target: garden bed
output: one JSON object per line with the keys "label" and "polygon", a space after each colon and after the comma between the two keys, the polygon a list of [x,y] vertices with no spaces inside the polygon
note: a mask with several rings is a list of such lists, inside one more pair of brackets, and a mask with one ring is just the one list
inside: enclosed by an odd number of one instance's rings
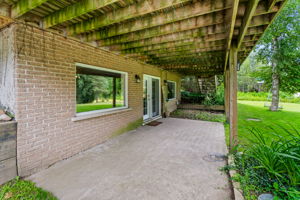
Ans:
{"label": "garden bed", "polygon": [[222,112],[214,111],[203,111],[195,110],[181,109],[177,109],[177,110],[171,113],[170,116],[170,117],[179,118],[190,119],[195,120],[199,120],[217,122],[222,122],[222,123],[226,121],[224,114]]}

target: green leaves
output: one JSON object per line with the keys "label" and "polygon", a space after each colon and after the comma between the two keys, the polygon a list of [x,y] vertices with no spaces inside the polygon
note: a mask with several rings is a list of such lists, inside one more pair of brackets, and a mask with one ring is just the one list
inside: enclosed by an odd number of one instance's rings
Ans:
{"label": "green leaves", "polygon": [[294,93],[300,91],[300,0],[290,0],[267,30],[260,40],[255,50],[255,58],[257,59],[257,63],[262,62],[266,67],[261,68],[257,76],[262,78],[266,83],[270,85],[272,72],[271,68],[271,64],[274,63],[277,65],[277,73],[279,74],[280,84],[280,90],[285,91],[290,93]]}
{"label": "green leaves", "polygon": [[[243,148],[245,149],[243,153],[235,156],[235,162],[237,166],[237,171],[242,175],[240,178],[245,190],[249,189],[247,185],[253,185],[256,191],[251,192],[258,192],[258,194],[262,192],[270,192],[276,195],[275,199],[286,200],[293,200],[300,199],[300,132],[292,126],[284,126],[280,125],[274,125],[270,127],[268,132],[263,132],[258,129],[253,129],[249,131],[249,143]],[[247,193],[251,193],[248,190]]]}

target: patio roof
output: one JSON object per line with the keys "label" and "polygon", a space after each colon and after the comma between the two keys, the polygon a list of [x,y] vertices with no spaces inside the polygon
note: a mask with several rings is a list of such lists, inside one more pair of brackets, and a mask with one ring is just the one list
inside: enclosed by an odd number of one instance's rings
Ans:
{"label": "patio roof", "polygon": [[83,41],[92,43],[102,48],[128,56],[141,61],[184,74],[206,75],[211,74],[223,74],[228,62],[230,48],[234,42],[238,50],[238,59],[240,63],[246,58],[256,43],[285,2],[281,0],[155,0],[63,0],[58,1],[52,0],[2,0],[2,5],[7,5],[7,16],[15,19],[33,22],[45,29],[54,29],[68,36],[76,37]]}

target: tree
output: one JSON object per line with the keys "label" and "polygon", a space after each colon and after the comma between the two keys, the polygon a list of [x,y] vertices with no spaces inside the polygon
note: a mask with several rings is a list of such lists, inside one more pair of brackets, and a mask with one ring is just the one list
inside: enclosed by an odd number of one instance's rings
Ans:
{"label": "tree", "polygon": [[290,0],[286,5],[278,16],[270,26],[262,37],[255,50],[255,54],[257,59],[265,65],[261,68],[260,75],[265,80],[266,84],[272,85],[272,102],[270,108],[271,111],[277,111],[279,102],[279,90],[294,93],[300,90],[300,0]]}
{"label": "tree", "polygon": [[81,74],[77,74],[76,83],[76,91],[77,95],[76,96],[77,103],[90,103],[94,101],[94,100],[98,101],[98,99],[101,95],[105,98],[110,96],[111,94],[110,89],[112,84],[109,83],[109,79],[113,79],[109,77],[97,76],[96,76]]}
{"label": "tree", "polygon": [[244,92],[248,92],[259,91],[259,87],[258,82],[259,80],[255,75],[257,63],[255,62],[255,58],[253,57],[253,53],[251,53],[248,58],[244,61],[238,73],[238,87],[239,91]]}

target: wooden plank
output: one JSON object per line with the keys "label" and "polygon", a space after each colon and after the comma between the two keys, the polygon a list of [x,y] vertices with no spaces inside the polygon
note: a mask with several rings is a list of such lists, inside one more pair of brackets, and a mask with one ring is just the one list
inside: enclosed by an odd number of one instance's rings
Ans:
{"label": "wooden plank", "polygon": [[207,105],[193,104],[180,104],[179,103],[178,108],[183,109],[188,109],[203,110],[209,110],[220,111],[224,111],[224,106],[220,105],[210,105],[212,106]]}
{"label": "wooden plank", "polygon": [[230,24],[228,39],[226,50],[226,54],[225,59],[224,67],[226,70],[226,68],[228,61],[228,56],[231,45],[232,38],[233,36],[234,30],[237,14],[239,4],[239,0],[234,0],[234,2],[232,8],[232,14]]}
{"label": "wooden plank", "polygon": [[147,51],[136,53],[129,54],[129,53],[125,54],[130,57],[145,56],[145,55],[149,56],[162,57],[166,57],[181,55],[188,53],[194,54],[196,53],[213,51],[222,50],[224,49],[224,44],[220,43],[219,45],[204,46],[200,45],[189,45],[185,46],[173,47],[155,50]]}
{"label": "wooden plank", "polygon": [[16,156],[16,141],[17,123],[15,122],[7,122],[3,123],[0,123],[0,161],[8,159]]}
{"label": "wooden plank", "polygon": [[[151,28],[161,26],[166,24],[173,23],[191,18],[198,17],[202,15],[205,15],[217,12],[220,12],[225,10],[231,8],[231,5],[226,6],[223,0],[205,0],[185,5],[176,9],[172,9],[149,16],[141,18],[138,18],[134,20],[124,22],[119,24],[115,24],[111,26],[107,29],[102,29],[89,33],[87,37],[90,38],[94,38],[98,40],[104,39],[116,36]],[[74,34],[73,32],[69,34]]]}
{"label": "wooden plank", "polygon": [[13,7],[11,11],[12,12],[11,14],[12,18],[17,18],[36,8],[40,6],[44,3],[45,3],[50,0],[19,0]]}
{"label": "wooden plank", "polygon": [[[197,29],[188,30],[180,32],[165,35],[157,37],[154,37],[137,41],[122,43],[118,47],[123,50],[127,49],[148,47],[154,45],[159,45],[159,44],[163,45],[167,43],[172,43],[176,42],[177,43],[190,41],[196,38],[197,39],[201,39],[205,41],[209,38],[215,35],[223,34],[225,38],[225,25],[223,24],[218,24],[216,25],[208,26]],[[104,46],[101,42],[100,40],[99,42],[99,46]]]}
{"label": "wooden plank", "polygon": [[121,51],[123,53],[142,53],[146,52],[150,53],[152,52],[156,52],[161,53],[166,51],[164,50],[170,50],[174,49],[179,50],[183,50],[194,49],[195,47],[200,48],[206,48],[216,46],[224,45],[224,40],[226,39],[226,35],[224,34],[220,34],[216,35],[212,35],[211,37],[199,38],[193,38],[182,41],[175,41],[161,44],[157,44],[143,47],[137,48],[126,49]]}
{"label": "wooden plank", "polygon": [[229,88],[230,86],[229,93],[229,103],[230,101],[229,108],[229,115],[230,133],[230,149],[237,145],[237,139],[238,134],[237,129],[237,83],[237,47],[233,43],[232,46],[230,50],[229,67]]}
{"label": "wooden plank", "polygon": [[276,4],[277,0],[268,0],[268,9],[267,10],[268,12],[271,11],[275,4]]}
{"label": "wooden plank", "polygon": [[47,16],[43,19],[43,24],[44,28],[49,28],[58,24],[74,19],[86,14],[102,8],[106,6],[111,5],[119,1],[120,0],[100,0],[102,1],[96,0],[82,0],[72,4]]}
{"label": "wooden plank", "polygon": [[224,101],[225,99],[225,110],[226,120],[229,124],[229,95],[230,91],[229,82],[229,70],[227,67],[224,74],[224,88],[225,86],[224,90],[225,94]]}
{"label": "wooden plank", "polygon": [[248,28],[251,22],[251,20],[254,14],[258,4],[259,0],[249,0],[247,5],[245,13],[243,19],[242,26],[240,28],[240,33],[238,37],[237,43],[237,47],[239,50],[240,45],[241,45],[244,38],[246,34]]}
{"label": "wooden plank", "polygon": [[[105,46],[109,46],[110,45],[123,43],[146,39],[148,38],[157,37],[165,35],[189,30],[198,29],[200,28],[224,23],[224,18],[223,13],[217,13],[215,14],[210,14],[184,20],[160,26],[142,30],[137,32],[134,32],[114,37],[110,38],[104,39],[100,42]],[[95,37],[90,38],[86,37],[86,41],[90,41],[102,39],[96,35],[97,36]]]}
{"label": "wooden plank", "polygon": [[98,29],[103,27],[112,25],[123,21],[128,20],[146,15],[152,13],[161,11],[165,9],[180,5],[188,2],[191,0],[157,0],[153,1],[143,0],[135,4],[122,8],[113,11],[85,21],[73,25],[68,28],[68,32],[73,35],[74,34],[79,34],[90,31]]}
{"label": "wooden plank", "polygon": [[1,161],[0,162],[0,185],[10,180],[11,180],[17,176],[16,158],[15,157]]}

